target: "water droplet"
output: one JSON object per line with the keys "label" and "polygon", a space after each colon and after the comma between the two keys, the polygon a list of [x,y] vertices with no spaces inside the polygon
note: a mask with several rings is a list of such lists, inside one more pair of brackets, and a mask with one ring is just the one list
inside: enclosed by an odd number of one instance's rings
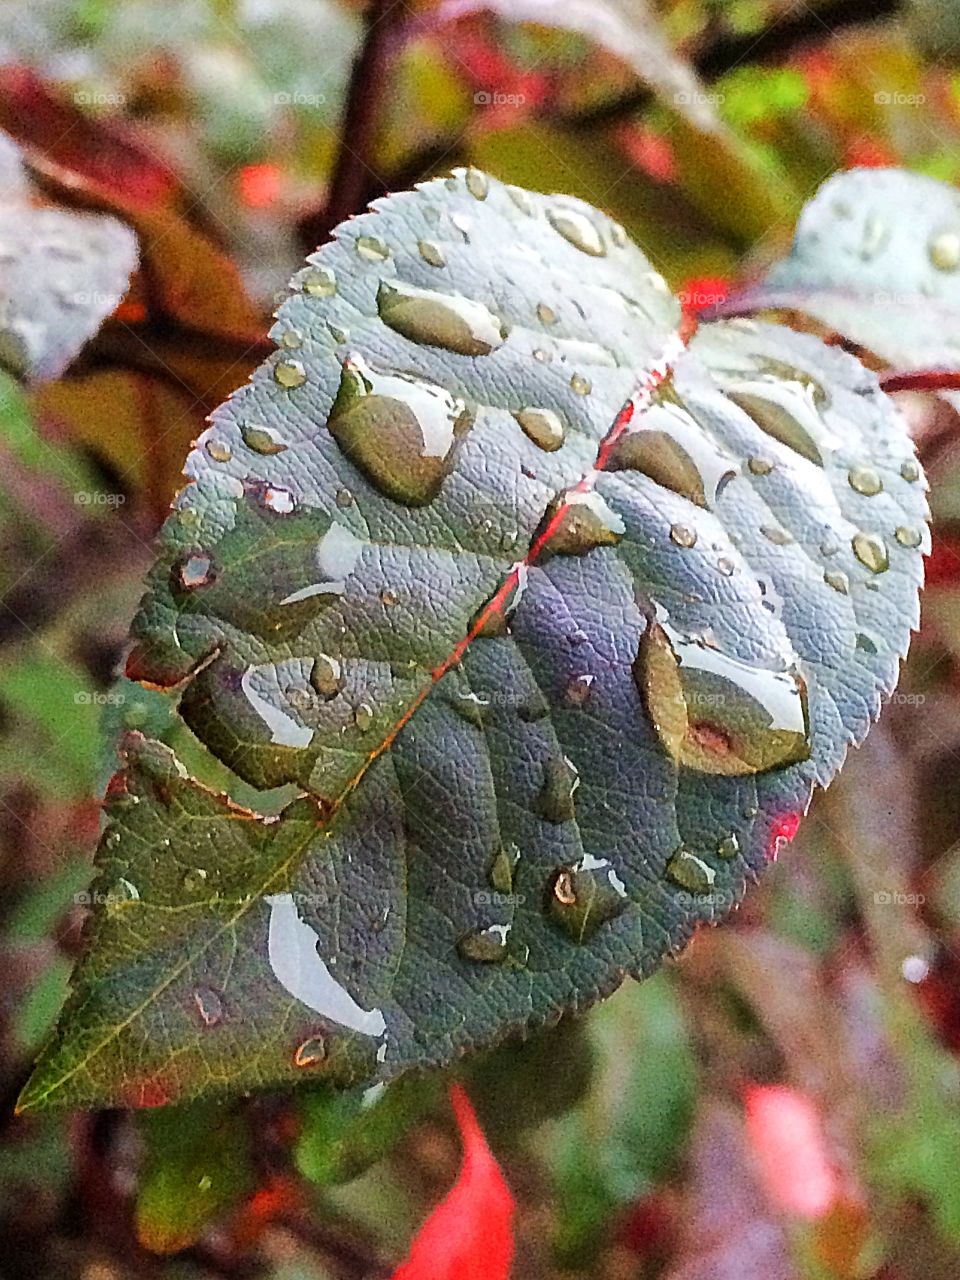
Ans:
{"label": "water droplet", "polygon": [[536,311],[537,316],[541,323],[548,326],[555,325],[558,321],[558,316],[554,309],[542,302],[537,304]]}
{"label": "water droplet", "polygon": [[343,680],[341,664],[336,658],[320,653],[315,659],[310,673],[309,681],[313,689],[323,700],[328,701],[337,696],[343,686]]}
{"label": "water droplet", "polygon": [[506,924],[499,924],[479,928],[462,937],[458,943],[458,950],[464,959],[485,963],[495,963],[503,961],[508,955],[510,926]]}
{"label": "water droplet", "polygon": [[852,539],[852,547],[857,560],[874,573],[882,573],[888,568],[889,560],[887,549],[882,537],[877,534],[858,531]]}
{"label": "water droplet", "polygon": [[702,859],[688,850],[681,847],[673,855],[666,865],[666,874],[674,883],[692,893],[698,894],[707,893],[713,888],[717,871]]}
{"label": "water droplet", "polygon": [[547,210],[547,219],[556,231],[573,246],[588,255],[598,257],[605,255],[606,249],[598,229],[586,215],[574,209],[556,205],[550,205]]}
{"label": "water droplet", "polygon": [[208,871],[204,868],[189,868],[182,876],[181,885],[186,894],[195,894],[207,891]]}
{"label": "water droplet", "polygon": [[322,266],[311,268],[302,279],[301,286],[303,292],[313,297],[327,297],[333,295],[336,291],[336,280],[335,273],[328,267]]}
{"label": "water droplet", "polygon": [[241,434],[244,441],[254,451],[263,455],[272,455],[285,451],[288,446],[282,439],[278,431],[271,427],[246,424],[241,427]]}
{"label": "water droplet", "polygon": [[625,886],[607,859],[586,854],[575,864],[559,868],[553,875],[548,902],[549,913],[553,921],[561,927],[578,943],[586,942],[601,925],[621,915],[629,904]]}
{"label": "water droplet", "polygon": [[299,330],[291,328],[284,331],[280,338],[280,345],[286,349],[294,350],[299,349],[303,346],[304,339],[303,335]]}
{"label": "water droplet", "polygon": [[221,1022],[223,1017],[223,1008],[221,996],[209,987],[200,987],[194,991],[193,996],[196,1008],[201,1021],[207,1028],[215,1026]]}
{"label": "water droplet", "polygon": [[179,561],[178,573],[180,585],[186,590],[193,590],[208,585],[214,578],[210,556],[200,553],[191,553]]}
{"label": "water droplet", "polygon": [[481,303],[459,295],[450,295],[415,287],[399,281],[384,281],[380,284],[377,295],[378,310],[383,323],[412,341],[438,347],[464,355],[476,356],[488,354],[503,344],[504,327],[500,319]]}
{"label": "water droplet", "polygon": [[335,499],[338,507],[342,509],[346,509],[352,506],[355,500],[351,491],[345,487],[341,487],[337,491]]}
{"label": "water droplet", "polygon": [[554,451],[562,446],[565,436],[564,426],[559,416],[553,410],[540,408],[526,408],[513,415],[526,435],[535,444],[546,452]]}
{"label": "water droplet", "polygon": [[641,640],[633,672],[647,711],[665,749],[676,762],[705,773],[737,776],[755,773],[808,758],[810,743],[805,682],[795,669],[775,671],[728,656],[698,636],[680,634],[666,622],[650,622]]}
{"label": "water droplet", "polygon": [[921,530],[913,527],[903,526],[898,526],[895,531],[895,539],[901,545],[906,547],[915,548],[921,545],[923,536]]}
{"label": "water droplet", "polygon": [[398,603],[398,597],[396,593],[389,589],[385,589],[380,592],[380,599],[385,608],[392,608]]}
{"label": "water droplet", "polygon": [[301,1068],[310,1068],[320,1064],[326,1059],[326,1045],[323,1037],[318,1035],[309,1038],[302,1042],[295,1051],[293,1060],[296,1067]]}
{"label": "water droplet", "polygon": [[671,525],[669,534],[671,541],[680,547],[688,549],[694,547],[697,541],[697,533],[690,526],[679,523],[675,523]]}
{"label": "water droplet", "polygon": [[736,567],[733,561],[727,557],[721,557],[717,560],[715,568],[724,576],[730,577],[733,576]]}
{"label": "water droplet", "polygon": [[846,595],[849,591],[849,580],[847,574],[842,571],[836,570],[829,570],[824,572],[824,579],[825,583],[839,593]]}
{"label": "water droplet", "polygon": [[920,477],[920,469],[918,463],[913,459],[907,459],[901,464],[900,471],[901,477],[906,481],[912,483],[918,481]]}
{"label": "water droplet", "polygon": [[945,231],[932,236],[928,244],[928,252],[931,263],[937,270],[953,272],[960,266],[960,234],[953,231]]}
{"label": "water droplet", "polygon": [[738,837],[735,833],[732,833],[724,838],[718,843],[716,852],[718,856],[724,859],[734,858],[740,849]]}
{"label": "water droplet", "polygon": [[354,710],[354,721],[357,728],[362,732],[366,732],[371,728],[374,718],[374,711],[371,705],[365,702],[360,702]]}
{"label": "water droplet", "polygon": [[437,268],[441,268],[446,266],[446,259],[441,247],[431,241],[420,240],[418,243],[418,248],[421,258],[430,265]]}
{"label": "water droplet", "polygon": [[596,491],[569,490],[549,505],[541,529],[551,529],[549,538],[538,554],[538,562],[542,563],[556,554],[570,555],[587,553],[597,547],[617,545],[625,530],[623,520]]}
{"label": "water droplet", "polygon": [[753,475],[762,476],[769,474],[773,469],[774,465],[770,460],[759,457],[751,457],[748,461],[748,469]]}
{"label": "water droplet", "polygon": [[565,700],[570,704],[576,706],[584,706],[590,698],[591,690],[596,678],[594,674],[584,674],[573,677],[567,684],[564,694]]}
{"label": "water droplet", "polygon": [[303,386],[306,381],[306,371],[302,361],[290,358],[280,358],[273,367],[273,378],[281,386],[287,389],[295,389]]}
{"label": "water droplet", "polygon": [[328,428],[346,455],[388,496],[415,507],[431,502],[455,463],[456,442],[474,422],[465,402],[441,388],[400,374],[379,374],[367,368],[358,356],[344,361],[339,389],[328,420]]}
{"label": "water droplet", "polygon": [[489,192],[489,179],[483,171],[470,167],[465,173],[465,183],[470,194],[479,201],[485,200]]}
{"label": "water droplet", "polygon": [[551,353],[542,348],[537,348],[532,351],[534,359],[541,363],[551,363],[553,358]]}
{"label": "water droplet", "polygon": [[281,486],[267,486],[262,495],[263,504],[270,510],[276,513],[285,515],[293,512],[295,505],[292,493],[287,489]]}
{"label": "water droplet", "polygon": [[359,235],[355,242],[356,253],[366,261],[379,262],[386,260],[390,255],[389,247],[379,236]]}
{"label": "water droplet", "polygon": [[775,545],[783,546],[791,544],[794,540],[791,534],[780,526],[770,526],[764,525],[760,527],[760,532],[767,540]]}
{"label": "water droplet", "polygon": [[502,894],[508,894],[512,893],[515,872],[520,860],[520,849],[514,842],[508,842],[500,847],[495,854],[490,866],[489,874],[491,883],[496,891]]}
{"label": "water droplet", "polygon": [[570,379],[570,385],[573,391],[579,395],[586,395],[590,394],[592,388],[589,380],[576,372]]}
{"label": "water droplet", "polygon": [[665,295],[670,292],[668,284],[664,276],[657,272],[649,272],[645,278],[648,285],[657,292]]}
{"label": "water droplet", "polygon": [[873,496],[881,492],[883,488],[883,483],[879,474],[871,467],[859,465],[852,468],[848,474],[848,482],[855,491],[865,496]]}
{"label": "water droplet", "polygon": [[615,442],[608,455],[607,468],[612,471],[629,470],[640,471],[662,486],[682,495],[701,507],[711,506],[724,484],[735,472],[735,461],[711,444],[702,428],[682,405],[670,402],[652,405],[641,418],[638,426],[623,433]]}
{"label": "water droplet", "polygon": [[620,248],[625,247],[628,241],[627,233],[622,225],[614,221],[610,226],[611,238],[614,244]]}
{"label": "water droplet", "polygon": [[211,438],[205,442],[205,449],[211,459],[217,462],[224,463],[229,462],[232,457],[232,451],[230,447],[227,443],[215,438]]}
{"label": "water droplet", "polygon": [[484,695],[471,691],[459,691],[448,697],[448,703],[461,718],[475,727],[482,728],[486,720],[490,707],[490,699]]}
{"label": "water droplet", "polygon": [[509,196],[518,209],[528,216],[534,216],[535,212],[532,201],[527,191],[513,185],[508,185],[506,189]]}
{"label": "water droplet", "polygon": [[866,261],[872,260],[883,248],[889,239],[890,231],[886,223],[875,213],[871,213],[865,218],[860,247],[860,257]]}
{"label": "water droplet", "polygon": [[574,794],[579,785],[579,773],[571,761],[565,756],[554,756],[547,759],[544,766],[544,778],[538,801],[539,813],[549,822],[558,824],[573,820],[575,813]]}
{"label": "water droplet", "polygon": [[470,238],[469,234],[473,223],[469,217],[459,212],[455,212],[450,215],[450,222],[460,234],[463,240],[468,243]]}
{"label": "water droplet", "polygon": [[748,414],[763,431],[815,464],[823,466],[824,450],[834,447],[836,440],[825,426],[820,412],[827,402],[827,396],[820,384],[801,371],[767,360],[764,364],[765,375],[755,380],[728,379],[722,375],[717,376],[731,400]]}
{"label": "water droplet", "polygon": [[332,322],[328,322],[327,327],[329,333],[337,344],[341,344],[349,341],[350,333],[349,329],[336,324]]}

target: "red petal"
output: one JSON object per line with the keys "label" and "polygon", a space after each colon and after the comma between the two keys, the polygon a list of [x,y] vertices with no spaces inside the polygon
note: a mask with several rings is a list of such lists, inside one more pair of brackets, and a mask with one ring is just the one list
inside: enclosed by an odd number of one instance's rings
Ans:
{"label": "red petal", "polygon": [[820,1218],[829,1211],[838,1199],[840,1192],[838,1175],[828,1154],[822,1119],[816,1104],[808,1095],[789,1085],[748,1086],[745,1092],[745,1101],[748,1139],[759,1165],[763,1185],[772,1203],[784,1212],[808,1219]]}
{"label": "red petal", "polygon": [[431,1213],[413,1242],[408,1258],[394,1274],[393,1280],[508,1280],[514,1251],[512,1228],[514,1200],[497,1163],[489,1149],[470,1102],[461,1086],[453,1085],[450,1095],[463,1143],[464,1158],[457,1182],[445,1198]]}

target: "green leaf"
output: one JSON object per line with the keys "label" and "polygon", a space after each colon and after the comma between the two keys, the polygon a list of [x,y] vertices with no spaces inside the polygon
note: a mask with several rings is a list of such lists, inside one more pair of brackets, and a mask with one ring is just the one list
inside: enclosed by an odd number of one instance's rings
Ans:
{"label": "green leaf", "polygon": [[726,914],[866,730],[893,683],[916,616],[926,511],[919,469],[901,422],[872,375],[846,354],[778,327],[736,323],[704,327],[684,351],[677,303],[617,226],[582,202],[516,191],[472,170],[387,199],[345,225],[297,276],[273,333],[281,349],[215,415],[193,454],[134,628],[131,676],[181,693],[180,714],[197,738],[250,787],[298,789],[279,816],[242,808],[193,780],[168,747],[133,733],[109,790],[89,948],[59,1030],[22,1097],[22,1104],[142,1103],[319,1078],[341,1085],[386,1082],[584,1008],[683,946],[698,924]]}

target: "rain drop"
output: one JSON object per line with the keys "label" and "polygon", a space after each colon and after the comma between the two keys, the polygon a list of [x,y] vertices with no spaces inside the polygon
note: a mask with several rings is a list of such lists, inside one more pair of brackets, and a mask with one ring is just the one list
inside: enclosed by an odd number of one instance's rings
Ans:
{"label": "rain drop", "polygon": [[697,541],[697,532],[687,525],[679,523],[675,523],[671,525],[669,533],[670,538],[677,546],[688,549],[694,547]]}
{"label": "rain drop", "polygon": [[596,678],[593,674],[584,674],[573,677],[567,684],[564,695],[566,702],[574,706],[582,707],[589,701],[593,684]]}
{"label": "rain drop", "polygon": [[306,371],[302,361],[290,358],[280,358],[273,367],[273,378],[281,386],[287,389],[295,389],[303,386],[306,381]]}
{"label": "rain drop", "polygon": [[933,266],[940,271],[951,272],[960,267],[960,234],[952,231],[946,231],[932,236],[928,244],[928,255]]}
{"label": "rain drop", "polygon": [[763,431],[813,463],[823,466],[823,451],[834,446],[835,440],[824,424],[820,412],[827,402],[826,394],[817,382],[798,370],[770,361],[764,363],[769,375],[755,380],[729,380],[719,377],[730,399],[750,416]]}
{"label": "rain drop", "polygon": [[326,701],[333,699],[342,690],[343,681],[341,664],[336,658],[320,653],[314,660],[309,677],[310,684],[319,697]]}
{"label": "rain drop", "polygon": [[389,246],[379,237],[367,235],[359,235],[355,242],[356,253],[363,259],[373,262],[381,262],[387,259],[390,254]]}
{"label": "rain drop", "polygon": [[575,942],[584,943],[605,923],[621,915],[629,904],[625,886],[607,859],[585,854],[578,863],[558,868],[553,875],[548,896],[548,908],[551,919],[565,931]]}
{"label": "rain drop", "polygon": [[826,584],[839,593],[845,595],[849,593],[849,580],[847,574],[839,570],[829,570],[824,572],[824,580]]}
{"label": "rain drop", "polygon": [[449,295],[408,285],[402,282],[383,280],[377,294],[378,311],[383,323],[412,341],[442,348],[463,355],[476,356],[488,354],[503,344],[505,330],[501,320],[481,303],[458,295]]}
{"label": "rain drop", "polygon": [[230,462],[232,456],[232,451],[230,447],[227,443],[215,438],[211,438],[205,442],[205,449],[210,458],[214,461],[222,463]]}
{"label": "rain drop", "polygon": [[489,874],[491,884],[496,891],[502,894],[510,894],[513,890],[514,876],[521,856],[519,847],[513,841],[500,846],[491,862]]}
{"label": "rain drop", "polygon": [[357,728],[362,732],[366,732],[371,728],[374,718],[374,711],[371,705],[365,702],[360,702],[356,707],[354,711],[354,721]]}
{"label": "rain drop", "polygon": [[565,756],[549,757],[544,766],[544,778],[538,802],[538,808],[541,816],[551,823],[560,824],[574,819],[575,813],[574,795],[579,785],[579,773],[571,761]]}
{"label": "rain drop", "polygon": [[312,297],[327,297],[333,295],[336,291],[336,278],[332,269],[324,266],[311,268],[302,279],[301,284],[302,291]]}
{"label": "rain drop", "polygon": [[294,350],[302,348],[304,340],[303,335],[299,330],[291,328],[283,332],[280,338],[280,345],[286,349]]}
{"label": "rain drop", "polygon": [[883,539],[877,534],[859,531],[852,537],[852,547],[857,560],[873,573],[882,573],[888,568],[889,560],[887,549]]}
{"label": "rain drop", "polygon": [[751,473],[758,476],[763,476],[769,474],[773,469],[774,465],[770,460],[760,457],[751,457],[748,461],[748,468]]}
{"label": "rain drop", "polygon": [[245,444],[256,452],[263,455],[272,455],[285,451],[288,446],[282,439],[279,432],[270,427],[246,424],[241,427],[241,434]]}
{"label": "rain drop", "polygon": [[458,941],[458,949],[463,959],[484,963],[495,963],[503,961],[508,955],[510,926],[506,924],[498,924],[480,928],[470,932]]}
{"label": "rain drop", "polygon": [[514,414],[515,419],[531,441],[546,452],[553,452],[562,446],[565,436],[564,426],[558,415],[550,409],[536,408],[527,408]]}
{"label": "rain drop", "polygon": [[906,481],[912,483],[918,481],[920,477],[920,469],[918,463],[913,459],[907,459],[901,464],[900,471],[901,477]]}
{"label": "rain drop", "polygon": [[732,833],[720,841],[717,846],[717,856],[724,859],[729,859],[735,857],[739,851],[739,840],[735,833]]}
{"label": "rain drop", "polygon": [[666,865],[666,874],[678,886],[694,894],[708,893],[713,887],[717,872],[701,858],[681,846],[673,855]]}
{"label": "rain drop", "polygon": [[465,184],[470,194],[479,201],[485,200],[489,192],[489,180],[486,174],[480,170],[470,167],[465,173]]}
{"label": "rain drop", "polygon": [[617,545],[626,530],[622,518],[611,508],[600,494],[593,490],[583,491],[571,490],[564,493],[549,506],[541,529],[550,531],[550,536],[538,553],[538,562],[542,563],[555,554],[583,554],[597,547]]}
{"label": "rain drop", "polygon": [[179,582],[184,590],[193,590],[208,585],[214,578],[210,557],[201,553],[193,553],[186,556],[180,561],[178,569]]}
{"label": "rain drop", "polygon": [[427,264],[437,268],[441,268],[446,266],[446,258],[441,248],[433,242],[422,240],[418,242],[418,250],[421,257]]}
{"label": "rain drop", "polygon": [[866,496],[873,496],[881,492],[883,488],[882,480],[877,471],[870,467],[861,465],[851,468],[848,474],[848,480],[850,487],[860,494]]}
{"label": "rain drop", "polygon": [[570,377],[570,385],[572,389],[576,394],[585,396],[591,393],[591,382],[577,372]]}
{"label": "rain drop", "polygon": [[898,543],[905,547],[915,548],[921,545],[923,537],[921,530],[913,527],[903,526],[898,526],[895,531],[895,538]]}
{"label": "rain drop", "polygon": [[223,1017],[223,1010],[222,1001],[219,995],[209,987],[196,988],[193,994],[195,1005],[201,1021],[207,1028],[215,1026],[221,1022]]}
{"label": "rain drop", "polygon": [[565,240],[584,253],[596,257],[605,256],[606,249],[598,229],[586,215],[576,210],[562,206],[554,205],[547,208],[547,219],[553,227]]}

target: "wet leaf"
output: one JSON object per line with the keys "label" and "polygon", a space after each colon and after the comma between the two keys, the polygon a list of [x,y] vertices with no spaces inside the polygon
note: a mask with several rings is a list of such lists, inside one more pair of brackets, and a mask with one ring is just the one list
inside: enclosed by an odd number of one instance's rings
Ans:
{"label": "wet leaf", "polygon": [[[0,200],[0,365],[25,381],[41,381],[58,377],[121,300],[137,261],[137,242],[131,230],[110,216],[40,206],[19,178],[5,187]],[[5,148],[6,161],[12,169],[16,164],[13,153]]]}
{"label": "wet leaf", "polygon": [[109,791],[90,944],[59,1032],[27,1089],[22,1103],[165,1102],[177,1096],[309,1079],[370,1084],[455,1057],[594,1002],[631,974],[642,976],[735,903],[878,712],[916,621],[926,510],[919,470],[903,427],[872,375],[846,354],[777,327],[735,323],[703,327],[685,351],[677,302],[616,225],[580,201],[517,191],[473,170],[388,199],[346,224],[300,273],[272,333],[280,349],[215,415],[194,451],[134,628],[129,675],[177,695],[184,724],[247,788],[289,788],[283,812],[240,807],[194,780],[167,746],[133,734]]}

